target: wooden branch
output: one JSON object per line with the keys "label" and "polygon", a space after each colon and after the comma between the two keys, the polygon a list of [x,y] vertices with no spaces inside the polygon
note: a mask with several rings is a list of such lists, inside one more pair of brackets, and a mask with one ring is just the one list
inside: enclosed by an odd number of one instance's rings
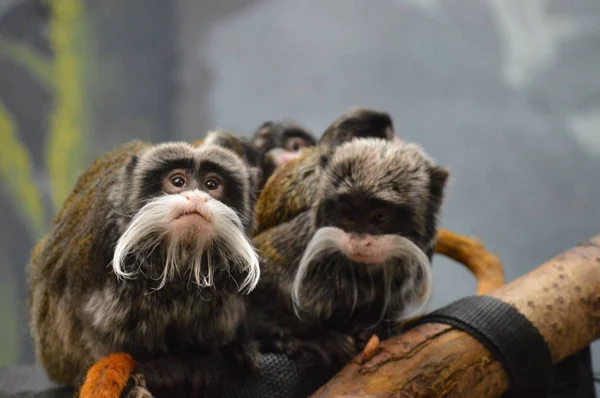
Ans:
{"label": "wooden branch", "polygon": [[[442,324],[425,324],[383,342],[376,349],[376,354],[372,356],[373,346],[367,356],[359,355],[328,383],[316,392],[312,397],[429,397],[434,396],[457,397],[498,397],[508,389],[508,380],[503,368],[480,343],[466,333]],[[600,337],[600,234],[589,241],[549,261],[535,270],[496,291],[491,295],[512,304],[535,325],[546,340],[551,350],[553,362],[557,363],[581,350]]]}
{"label": "wooden branch", "polygon": [[505,282],[504,272],[502,263],[499,257],[488,251],[484,245],[480,240],[461,235],[445,229],[440,229],[436,241],[436,253],[441,254],[465,265],[475,276],[478,282],[478,295],[488,294],[504,286]]}

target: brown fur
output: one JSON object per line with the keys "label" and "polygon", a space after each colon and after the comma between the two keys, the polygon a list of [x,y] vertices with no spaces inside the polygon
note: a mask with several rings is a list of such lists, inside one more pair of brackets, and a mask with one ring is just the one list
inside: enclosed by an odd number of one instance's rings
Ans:
{"label": "brown fur", "polygon": [[283,166],[269,179],[258,197],[256,205],[256,213],[257,227],[255,233],[259,233],[289,220],[304,211],[308,210],[312,204],[321,173],[320,163],[322,158],[326,153],[322,147],[314,147],[308,149],[297,159]]}
{"label": "brown fur", "polygon": [[82,369],[87,369],[99,355],[111,353],[97,346],[93,337],[84,332],[83,314],[72,314],[72,302],[86,295],[87,288],[104,279],[104,274],[109,274],[108,261],[104,266],[96,263],[92,249],[93,242],[98,231],[103,229],[104,219],[90,216],[92,208],[96,214],[107,214],[109,210],[107,201],[103,200],[102,193],[110,190],[116,183],[120,171],[130,160],[132,154],[149,147],[147,143],[135,142],[120,147],[93,163],[79,179],[74,189],[67,199],[63,207],[54,220],[51,232],[39,242],[34,250],[30,265],[30,294],[29,305],[33,338],[39,360],[45,367],[51,379],[64,384],[72,384],[76,378],[80,376]]}

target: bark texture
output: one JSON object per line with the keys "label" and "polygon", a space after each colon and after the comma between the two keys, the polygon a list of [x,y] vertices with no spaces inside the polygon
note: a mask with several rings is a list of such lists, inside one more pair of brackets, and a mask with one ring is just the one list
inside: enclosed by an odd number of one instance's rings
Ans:
{"label": "bark texture", "polygon": [[[503,368],[480,343],[466,333],[442,324],[425,324],[410,330],[403,334],[382,342],[376,347],[370,347],[368,352],[357,357],[329,382],[316,392],[312,397],[489,397],[500,396],[508,387],[508,380]],[[600,337],[600,234],[592,239],[558,256],[526,275],[495,291],[491,295],[513,305],[537,327],[549,345],[554,364],[579,351]]]}

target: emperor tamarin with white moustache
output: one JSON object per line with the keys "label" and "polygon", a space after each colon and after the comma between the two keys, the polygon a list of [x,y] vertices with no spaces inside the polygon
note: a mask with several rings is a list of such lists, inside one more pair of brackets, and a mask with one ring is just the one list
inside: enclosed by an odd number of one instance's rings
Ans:
{"label": "emperor tamarin with white moustache", "polygon": [[[333,360],[341,365],[362,349],[356,342],[367,338],[386,322],[391,325],[414,314],[428,301],[431,289],[431,272],[430,263],[435,246],[439,215],[446,183],[449,173],[444,167],[436,165],[417,144],[371,138],[356,138],[334,149],[316,149],[301,156],[293,166],[300,170],[304,158],[311,165],[315,156],[321,156],[322,161],[317,170],[310,171],[320,179],[313,207],[284,223],[262,232],[253,239],[263,258],[261,282],[253,294],[253,324],[260,327],[255,333],[266,348],[284,352],[315,351],[327,362]],[[268,184],[284,184],[276,173]]]}
{"label": "emperor tamarin with white moustache", "polygon": [[48,235],[37,245],[30,264],[31,288],[30,301],[31,323],[37,355],[52,380],[76,387],[85,380],[80,396],[109,396],[127,388],[132,371],[144,377],[146,385],[133,383],[133,396],[198,396],[217,389],[222,376],[240,374],[238,366],[252,368],[258,352],[248,343],[245,324],[246,306],[242,293],[252,291],[259,279],[259,259],[248,237],[253,220],[253,205],[250,201],[250,176],[243,162],[232,151],[212,145],[194,147],[185,143],[150,144],[135,141],[121,146],[99,159],[84,172],[54,222]]}

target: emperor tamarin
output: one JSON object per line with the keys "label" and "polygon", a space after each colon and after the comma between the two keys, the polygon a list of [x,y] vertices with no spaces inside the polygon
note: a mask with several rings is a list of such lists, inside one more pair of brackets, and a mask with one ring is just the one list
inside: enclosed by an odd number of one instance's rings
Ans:
{"label": "emperor tamarin", "polygon": [[[132,359],[136,370],[145,378],[148,390],[155,396],[196,396],[218,387],[220,378],[238,373],[237,365],[253,367],[257,352],[246,338],[245,323],[246,306],[242,293],[253,290],[260,277],[259,259],[248,237],[253,218],[253,205],[249,200],[250,176],[242,160],[231,151],[214,145],[193,146],[178,142],[153,145],[139,141],[121,146],[92,164],[82,175],[52,225],[49,234],[37,245],[30,263],[30,303],[31,323],[37,356],[52,380],[73,386],[83,380],[88,369],[96,362],[114,353],[121,353]],[[88,386],[85,394],[101,396],[94,388],[107,388],[107,383]],[[108,380],[122,385],[126,380]]]}
{"label": "emperor tamarin", "polygon": [[449,172],[443,167],[439,166],[416,144],[372,138],[356,138],[338,147],[330,155],[322,154],[318,172],[319,184],[312,207],[289,221],[262,232],[253,239],[263,258],[261,282],[251,296],[255,302],[253,306],[253,324],[261,327],[256,333],[263,344],[271,349],[292,352],[306,349],[315,351],[327,360],[347,361],[357,353],[356,337],[368,338],[384,321],[396,322],[411,316],[427,302],[431,291],[431,272],[430,263],[434,249],[440,211]]}

